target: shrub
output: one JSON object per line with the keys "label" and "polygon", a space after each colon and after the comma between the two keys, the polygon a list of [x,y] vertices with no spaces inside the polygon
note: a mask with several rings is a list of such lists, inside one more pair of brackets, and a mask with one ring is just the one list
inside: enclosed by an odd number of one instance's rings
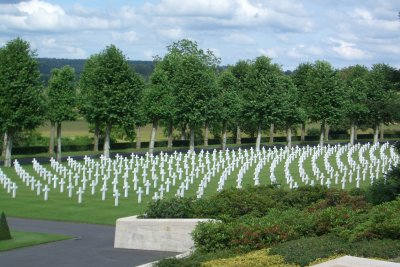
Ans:
{"label": "shrub", "polygon": [[225,258],[237,256],[238,255],[231,251],[221,251],[209,253],[200,253],[199,251],[195,251],[192,253],[187,257],[182,258],[178,259],[176,258],[172,258],[164,259],[156,263],[155,266],[160,267],[198,267],[203,266],[202,263],[208,261],[215,259],[221,258]]}
{"label": "shrub", "polygon": [[0,240],[7,240],[12,239],[12,238],[8,225],[4,212],[2,212],[0,218]]}
{"label": "shrub", "polygon": [[194,214],[194,210],[193,206],[195,201],[194,198],[182,198],[176,197],[174,198],[168,198],[151,202],[150,203],[145,213],[147,218],[192,218]]}
{"label": "shrub", "polygon": [[343,207],[350,208],[353,210],[369,210],[370,206],[367,202],[364,195],[350,195],[347,191],[335,189],[331,189],[326,192],[325,196],[313,204],[311,204],[308,208],[309,211],[313,211],[321,209],[324,209],[328,207]]}
{"label": "shrub", "polygon": [[346,235],[348,231],[350,231],[365,217],[362,215],[366,213],[354,211],[350,208],[346,207],[329,207],[327,208],[318,210],[312,214],[313,218],[314,226],[314,230],[315,234],[319,235],[323,235],[329,233],[334,232],[340,235]]}
{"label": "shrub", "polygon": [[241,189],[231,188],[223,191],[218,194],[211,196],[202,202],[200,203],[201,207],[198,206],[198,212],[200,217],[206,217],[222,219],[226,220],[231,219],[238,218],[244,215],[249,214],[256,217],[260,217],[266,214],[269,209],[275,207],[280,207],[281,203],[276,201],[284,196],[285,191],[271,186],[260,186],[258,187],[249,187]]}
{"label": "shrub", "polygon": [[397,200],[381,204],[373,207],[369,213],[367,218],[356,227],[353,232],[351,237],[354,239],[367,238],[367,239],[376,238],[381,239],[385,238],[396,239],[400,239],[400,197]]}
{"label": "shrub", "polygon": [[313,226],[312,217],[307,213],[297,209],[293,208],[287,210],[271,209],[266,216],[260,218],[248,215],[236,220],[227,223],[219,222],[212,222],[199,224],[193,233],[193,238],[196,246],[199,250],[208,252],[223,249],[233,249],[239,251],[247,251],[269,247],[272,244],[295,239],[305,235],[312,235]]}
{"label": "shrub", "polygon": [[284,267],[294,267],[298,265],[286,264],[282,256],[276,255],[269,255],[268,250],[258,250],[244,255],[226,259],[219,259],[206,262],[201,266],[208,267],[219,267],[217,266],[226,267]]}
{"label": "shrub", "polygon": [[326,188],[328,187],[318,185],[314,186],[303,186],[298,188],[294,190],[287,191],[283,198],[277,201],[282,201],[285,206],[288,207],[304,208],[317,201],[325,198],[325,197],[331,189]]}
{"label": "shrub", "polygon": [[283,256],[286,262],[298,264],[302,266],[306,266],[318,259],[330,257],[343,254],[361,257],[388,259],[394,258],[400,255],[400,240],[363,240],[354,242],[350,242],[332,234],[316,237],[307,237],[279,244],[278,244],[270,249],[270,254],[277,254]]}
{"label": "shrub", "polygon": [[229,250],[231,247],[231,241],[233,234],[233,230],[231,224],[227,224],[220,222],[200,222],[192,233],[193,240],[196,248],[203,252],[214,252],[220,250]]}
{"label": "shrub", "polygon": [[386,178],[375,180],[373,184],[366,190],[366,197],[368,201],[374,205],[378,205],[382,203],[394,200],[400,193],[400,167],[395,168],[384,177]]}

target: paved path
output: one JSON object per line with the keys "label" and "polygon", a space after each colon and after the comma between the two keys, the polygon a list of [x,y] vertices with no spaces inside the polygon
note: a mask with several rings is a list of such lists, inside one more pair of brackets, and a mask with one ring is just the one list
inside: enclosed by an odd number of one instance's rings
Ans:
{"label": "paved path", "polygon": [[178,253],[166,252],[137,250],[117,249],[113,249],[115,227],[111,226],[47,221],[13,218],[6,219],[11,229],[15,230],[54,233],[64,234],[76,237],[71,240],[61,241],[8,251],[0,252],[0,266],[9,267],[37,267],[93,267],[122,267],[127,266],[131,267],[154,261],[177,254]]}

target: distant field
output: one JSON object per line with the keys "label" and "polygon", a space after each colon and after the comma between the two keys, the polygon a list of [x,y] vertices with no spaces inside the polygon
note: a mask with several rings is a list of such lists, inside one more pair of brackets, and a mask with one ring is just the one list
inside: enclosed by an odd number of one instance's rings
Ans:
{"label": "distant field", "polygon": [[[62,123],[62,137],[70,137],[90,136],[93,134],[89,132],[89,124],[84,120],[79,120],[75,121],[68,121]],[[141,134],[141,138],[143,142],[150,142],[151,127],[151,123],[142,128]],[[44,125],[39,127],[36,131],[46,138],[50,136],[50,123],[45,123]],[[394,125],[384,126],[385,133],[393,133],[400,132],[400,124],[392,124]],[[159,127],[158,129],[156,138],[159,141],[167,140],[167,138],[164,134],[164,127]],[[307,130],[312,129],[319,129],[319,125],[316,123],[311,123],[307,125]],[[369,134],[373,133],[372,129],[368,129],[364,130],[359,129],[357,133]],[[277,132],[275,136],[285,136],[285,132]],[[174,134],[176,137],[179,136],[179,132],[175,130]],[[267,128],[262,136],[267,136],[268,129]],[[297,134],[300,135],[300,129],[297,129]],[[209,139],[213,138],[213,136],[210,132]],[[247,137],[244,133],[241,137]],[[231,132],[228,136],[232,136]]]}

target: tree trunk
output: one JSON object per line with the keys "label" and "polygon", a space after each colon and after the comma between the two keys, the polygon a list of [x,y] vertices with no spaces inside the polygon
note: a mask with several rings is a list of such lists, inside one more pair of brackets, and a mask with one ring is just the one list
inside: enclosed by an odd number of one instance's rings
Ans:
{"label": "tree trunk", "polygon": [[110,137],[111,129],[112,127],[110,123],[107,123],[105,133],[104,145],[103,150],[104,156],[105,158],[109,158],[110,156]]}
{"label": "tree trunk", "polygon": [[58,122],[57,125],[57,151],[56,158],[58,162],[61,162],[61,122]]}
{"label": "tree trunk", "polygon": [[136,129],[136,149],[141,149],[141,128],[142,128],[141,126],[137,126]]}
{"label": "tree trunk", "polygon": [[301,125],[301,142],[304,142],[305,140],[306,127],[306,123],[304,121]]}
{"label": "tree trunk", "polygon": [[153,154],[154,150],[154,146],[155,142],[156,134],[158,126],[158,120],[157,120],[153,121],[153,122],[151,134],[149,146],[149,154]]}
{"label": "tree trunk", "polygon": [[227,137],[227,122],[225,122],[227,121],[223,122],[222,137],[221,149],[224,150],[226,149]]}
{"label": "tree trunk", "polygon": [[380,138],[379,138],[382,143],[384,140],[384,124],[382,123],[380,123]]}
{"label": "tree trunk", "polygon": [[350,136],[350,144],[353,145],[354,145],[355,137],[355,122],[353,119],[351,123]]}
{"label": "tree trunk", "polygon": [[273,144],[274,140],[274,125],[275,124],[271,123],[270,128],[269,143],[272,144]]}
{"label": "tree trunk", "polygon": [[49,147],[48,152],[51,158],[54,154],[54,139],[56,127],[56,123],[55,122],[51,122],[50,139]]}
{"label": "tree trunk", "polygon": [[358,138],[358,136],[357,129],[358,129],[357,125],[355,125],[354,138],[355,142]]}
{"label": "tree trunk", "polygon": [[325,130],[324,137],[325,141],[328,141],[329,139],[329,134],[330,128],[329,123],[328,125],[325,121]]}
{"label": "tree trunk", "polygon": [[183,142],[186,138],[186,124],[185,124],[181,126],[181,139]]}
{"label": "tree trunk", "polygon": [[209,131],[209,126],[208,122],[205,122],[205,130],[204,145],[206,147],[208,147]]}
{"label": "tree trunk", "polygon": [[6,154],[7,142],[7,132],[4,133],[3,145],[2,150],[2,155],[0,155],[4,158]]}
{"label": "tree trunk", "polygon": [[259,124],[258,127],[257,131],[256,144],[256,151],[259,151],[260,150],[261,136],[261,124]]}
{"label": "tree trunk", "polygon": [[9,130],[7,133],[7,137],[6,150],[4,164],[5,167],[11,167],[11,163],[12,147],[12,137],[13,137],[11,132]]}
{"label": "tree trunk", "polygon": [[237,145],[241,145],[241,129],[239,125],[237,125],[236,139],[236,143]]}
{"label": "tree trunk", "polygon": [[99,123],[95,123],[94,136],[94,147],[93,151],[96,153],[100,152],[99,151],[99,140],[100,128]]}
{"label": "tree trunk", "polygon": [[321,122],[320,135],[320,141],[319,145],[322,147],[324,146],[324,141],[325,125],[325,121],[323,121]]}
{"label": "tree trunk", "polygon": [[377,123],[374,128],[375,128],[374,133],[374,144],[378,142],[379,132],[379,124]]}
{"label": "tree trunk", "polygon": [[194,130],[191,126],[190,131],[190,151],[193,152],[194,152],[194,138],[195,132],[194,134]]}
{"label": "tree trunk", "polygon": [[291,127],[289,124],[287,127],[287,148],[290,149],[291,149],[292,145],[292,134]]}
{"label": "tree trunk", "polygon": [[170,121],[168,127],[168,148],[172,148],[173,146],[173,125],[172,121]]}

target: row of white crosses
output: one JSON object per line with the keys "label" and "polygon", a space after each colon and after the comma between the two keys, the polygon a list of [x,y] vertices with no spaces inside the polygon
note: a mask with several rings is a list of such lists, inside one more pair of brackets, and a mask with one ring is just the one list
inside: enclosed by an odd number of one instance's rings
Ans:
{"label": "row of white crosses", "polygon": [[0,185],[2,185],[3,189],[5,189],[7,193],[11,194],[13,199],[14,198],[15,198],[18,187],[16,183],[17,182],[12,181],[0,168]]}
{"label": "row of white crosses", "polygon": [[[86,156],[81,163],[69,157],[66,163],[59,163],[52,159],[49,170],[34,159],[32,163],[36,176],[26,172],[16,161],[14,165],[17,173],[25,185],[47,200],[50,192],[66,193],[70,199],[76,194],[78,203],[82,203],[86,195],[101,195],[102,201],[106,199],[107,193],[112,194],[115,206],[119,205],[120,198],[131,198],[132,204],[134,199],[140,204],[144,195],[155,200],[164,198],[166,194],[174,194],[183,198],[186,192],[193,187],[197,188],[196,194],[198,198],[202,198],[208,186],[213,182],[218,192],[225,188],[227,182],[236,178],[235,184],[237,188],[241,188],[245,178],[255,185],[283,182],[291,188],[297,188],[300,184],[313,185],[317,183],[328,186],[341,184],[342,188],[355,180],[357,187],[369,177],[371,184],[380,174],[387,172],[392,166],[397,166],[399,158],[392,147],[386,144],[345,145],[305,147],[279,148],[262,148],[261,150],[245,149],[206,152],[202,151],[197,154],[193,152],[168,154],[162,153],[156,156],[147,154],[143,156],[132,154],[128,157],[117,155],[114,159],[101,157],[96,160]],[[276,173],[276,169],[283,164],[284,168],[283,177]],[[305,161],[311,161],[311,171],[306,168]],[[323,166],[317,163],[323,156]],[[358,153],[357,159],[352,155]]]}

